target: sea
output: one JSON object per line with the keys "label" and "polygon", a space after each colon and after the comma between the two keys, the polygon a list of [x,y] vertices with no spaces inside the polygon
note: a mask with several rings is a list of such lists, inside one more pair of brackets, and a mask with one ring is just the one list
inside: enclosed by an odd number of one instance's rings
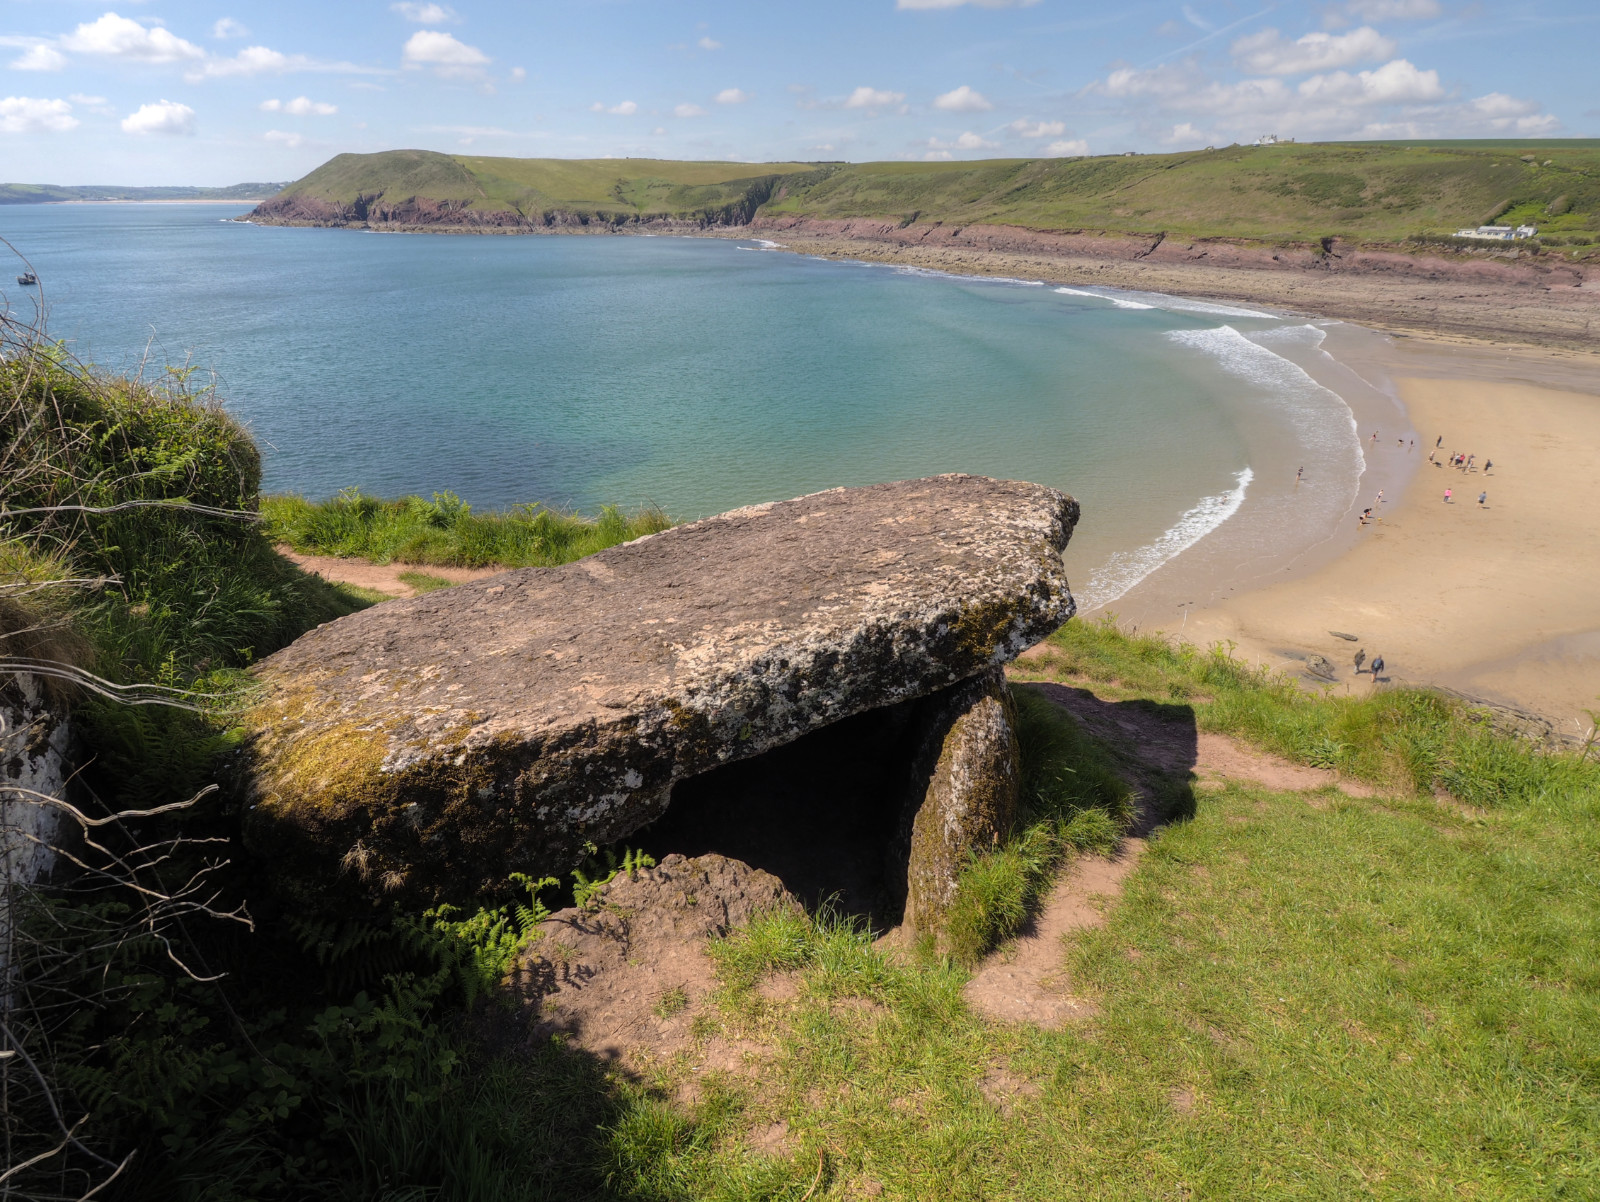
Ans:
{"label": "sea", "polygon": [[170,365],[194,366],[263,446],[266,489],[323,498],[350,489],[383,496],[451,491],[481,510],[534,502],[586,512],[653,505],[682,520],[830,488],[959,471],[1040,482],[1072,493],[1084,513],[1066,560],[1081,613],[1112,606],[1204,550],[1218,571],[1270,570],[1327,541],[1353,514],[1366,461],[1351,401],[1328,383],[1327,324],[1242,305],[1027,279],[989,279],[813,257],[767,241],[659,236],[447,236],[259,226],[239,221],[248,205],[69,204],[0,207],[0,232],[39,274],[43,289],[3,287],[11,317],[30,321],[42,295],[49,334],[100,367],[157,374]]}

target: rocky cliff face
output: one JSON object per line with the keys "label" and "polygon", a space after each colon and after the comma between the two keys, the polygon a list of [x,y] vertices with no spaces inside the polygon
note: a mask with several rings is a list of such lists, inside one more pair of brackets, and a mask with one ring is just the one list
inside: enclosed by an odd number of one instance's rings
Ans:
{"label": "rocky cliff face", "polygon": [[11,900],[13,893],[45,877],[55,865],[56,856],[50,849],[60,831],[59,811],[40,802],[45,797],[63,798],[69,773],[67,752],[70,741],[70,724],[48,705],[42,690],[33,676],[19,675],[0,682],[0,1012],[6,1007],[7,956],[12,934]]}
{"label": "rocky cliff face", "polygon": [[249,718],[247,838],[293,892],[309,898],[352,887],[374,898],[397,892],[423,899],[493,895],[513,872],[565,871],[586,844],[620,840],[664,813],[676,782],[789,743],[842,719],[934,694],[1007,661],[1058,627],[1074,611],[1060,557],[1079,513],[1075,501],[1047,487],[964,475],[832,491],[740,510],[623,545],[560,568],[519,570],[418,598],[387,603],[315,630],[258,666],[263,698]]}

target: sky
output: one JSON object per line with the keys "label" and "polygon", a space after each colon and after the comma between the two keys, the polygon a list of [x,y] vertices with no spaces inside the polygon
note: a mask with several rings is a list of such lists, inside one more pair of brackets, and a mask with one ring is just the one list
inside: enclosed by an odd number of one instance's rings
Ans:
{"label": "sky", "polygon": [[1492,5],[1441,0],[1190,0],[812,0],[807,4],[670,0],[570,0],[563,4],[412,0],[279,0],[274,5],[167,0],[0,0],[0,181],[64,184],[211,185],[296,179],[335,154],[407,147],[517,157],[631,156],[756,161],[959,159],[1168,151],[1252,141],[1266,133],[1303,140],[1600,136],[1600,84],[1593,65],[1600,18],[1597,0],[1510,0]]}

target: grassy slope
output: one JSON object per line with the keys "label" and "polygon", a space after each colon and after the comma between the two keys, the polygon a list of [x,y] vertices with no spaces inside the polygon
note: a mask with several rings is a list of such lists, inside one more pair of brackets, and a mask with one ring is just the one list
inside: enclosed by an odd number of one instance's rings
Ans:
{"label": "grassy slope", "polygon": [[288,191],[348,204],[358,193],[468,201],[475,207],[532,213],[564,210],[628,216],[701,214],[763,193],[765,180],[776,184],[760,212],[825,218],[894,217],[904,220],[1010,224],[1038,228],[1307,241],[1331,235],[1367,241],[1397,241],[1421,233],[1446,233],[1501,212],[1506,220],[1534,222],[1556,237],[1600,232],[1600,141],[1574,140],[1544,143],[1304,144],[1143,156],[935,163],[763,164],[490,158],[409,151],[337,156]]}
{"label": "grassy slope", "polygon": [[260,508],[268,537],[303,553],[366,559],[372,562],[469,567],[504,567],[549,566],[569,562],[607,547],[666,529],[672,523],[661,511],[646,509],[630,515],[608,506],[594,520],[534,504],[478,513],[451,493],[437,494],[431,502],[415,496],[386,500],[347,491],[327,501],[313,502],[294,494],[263,496]]}
{"label": "grassy slope", "polygon": [[[857,932],[785,919],[761,920],[716,950],[724,990],[696,1029],[765,1046],[758,1080],[700,1075],[701,1104],[687,1117],[641,1092],[607,1131],[608,1155],[633,1197],[801,1197],[821,1170],[816,1197],[990,1198],[1585,1198],[1600,1193],[1600,895],[1583,886],[1600,851],[1600,766],[1545,758],[1489,734],[1462,712],[1402,706],[1379,718],[1352,703],[1303,698],[1212,656],[1182,653],[1105,628],[1072,626],[1052,640],[1054,657],[1030,669],[1130,706],[1189,704],[1200,727],[1252,732],[1285,750],[1334,729],[1346,737],[1350,766],[1392,785],[1379,799],[1274,792],[1235,782],[1202,793],[1193,817],[1160,831],[1105,924],[1062,949],[1072,992],[1095,1003],[1099,1015],[1059,1031],[983,1023],[961,1001],[962,972],[936,964],[895,964]],[[1491,744],[1502,763],[1498,804],[1477,809],[1415,790],[1403,746],[1427,736],[1440,747]],[[744,1137],[785,1122],[790,1148],[774,1160],[745,1151]],[[796,970],[798,993],[756,989],[764,976]],[[686,1067],[667,1064],[653,1084],[670,1095]]]}

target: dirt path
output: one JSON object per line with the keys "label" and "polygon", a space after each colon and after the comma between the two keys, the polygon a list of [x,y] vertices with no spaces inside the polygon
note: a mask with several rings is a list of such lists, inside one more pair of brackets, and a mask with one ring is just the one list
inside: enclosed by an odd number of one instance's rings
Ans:
{"label": "dirt path", "polygon": [[[1095,1015],[1095,1004],[1074,994],[1065,963],[1065,940],[1077,932],[1101,926],[1147,846],[1146,838],[1163,820],[1148,804],[1141,804],[1132,832],[1114,857],[1080,857],[1057,881],[1035,921],[1019,937],[984,963],[965,988],[966,999],[976,1011],[998,1021],[1031,1022],[1050,1029]],[[1158,796],[1160,782],[1189,775],[1197,789],[1239,781],[1282,791],[1310,792],[1333,786],[1350,796],[1374,796],[1374,790],[1331,771],[1302,766],[1246,746],[1227,736],[1197,730],[1188,705],[1105,700],[1086,688],[1048,683],[1029,685],[1069,711],[1093,733],[1130,753],[1134,787],[1146,798]]]}
{"label": "dirt path", "polygon": [[318,575],[331,582],[351,585],[383,592],[397,598],[418,595],[413,587],[400,579],[400,574],[416,572],[445,579],[454,584],[490,577],[506,569],[495,567],[479,569],[393,563],[382,565],[359,559],[301,554],[284,545],[278,545],[278,552],[304,570]]}

